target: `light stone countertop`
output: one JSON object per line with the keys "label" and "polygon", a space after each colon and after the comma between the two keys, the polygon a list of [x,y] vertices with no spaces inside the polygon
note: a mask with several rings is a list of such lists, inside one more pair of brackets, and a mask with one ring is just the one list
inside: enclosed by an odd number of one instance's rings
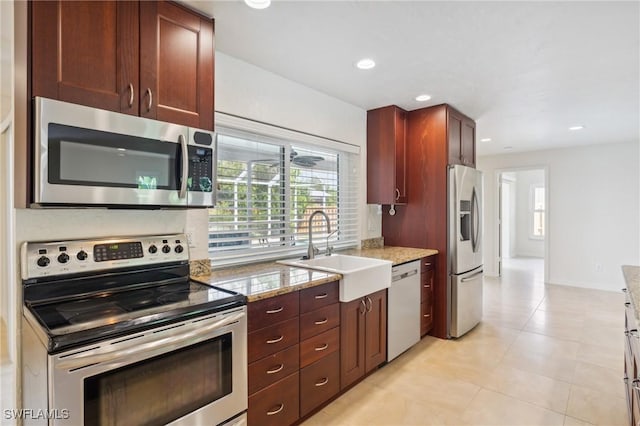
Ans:
{"label": "light stone countertop", "polygon": [[[342,277],[337,274],[284,265],[273,262],[267,262],[212,270],[210,274],[192,275],[193,279],[225,289],[231,290],[246,295],[248,302],[256,301],[319,285],[338,280]],[[341,251],[338,254],[343,254],[389,260],[396,265],[436,254],[438,250],[398,247],[386,247],[371,249],[353,249]]]}
{"label": "light stone countertop", "polygon": [[640,324],[640,266],[623,265],[622,269],[628,291],[632,305],[633,305],[635,317],[637,324]]}

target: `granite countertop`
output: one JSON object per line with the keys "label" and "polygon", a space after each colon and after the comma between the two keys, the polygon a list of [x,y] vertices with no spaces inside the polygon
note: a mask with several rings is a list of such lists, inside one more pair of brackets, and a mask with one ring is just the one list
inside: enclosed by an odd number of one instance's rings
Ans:
{"label": "granite countertop", "polygon": [[[210,274],[192,275],[193,279],[225,289],[231,290],[246,295],[248,302],[251,302],[339,280],[342,276],[332,273],[312,270],[284,265],[273,262],[266,262],[213,270]],[[406,262],[437,254],[438,250],[386,246],[382,248],[362,249],[351,249],[338,252],[342,254],[374,258],[392,261],[394,266]]]}
{"label": "granite countertop", "polygon": [[640,266],[636,266],[624,265],[622,268],[626,284],[632,305],[633,305],[636,322],[640,325],[640,310],[637,308],[640,308]]}

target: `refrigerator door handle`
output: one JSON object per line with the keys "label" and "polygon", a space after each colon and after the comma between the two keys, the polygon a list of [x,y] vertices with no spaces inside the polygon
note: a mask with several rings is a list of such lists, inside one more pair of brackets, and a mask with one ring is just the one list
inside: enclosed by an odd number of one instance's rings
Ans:
{"label": "refrigerator door handle", "polygon": [[477,204],[477,197],[476,192],[474,187],[472,191],[471,202],[472,206],[471,211],[471,215],[470,219],[471,223],[471,239],[472,249],[474,253],[476,252],[477,236],[477,232],[475,224],[476,220]]}
{"label": "refrigerator door handle", "polygon": [[483,270],[481,270],[468,277],[463,278],[459,281],[463,282],[466,282],[476,280],[477,278],[483,274]]}

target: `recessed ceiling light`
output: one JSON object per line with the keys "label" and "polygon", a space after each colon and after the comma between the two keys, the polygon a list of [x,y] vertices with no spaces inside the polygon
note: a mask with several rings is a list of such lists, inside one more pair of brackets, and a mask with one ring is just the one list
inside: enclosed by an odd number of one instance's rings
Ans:
{"label": "recessed ceiling light", "polygon": [[252,8],[257,9],[264,9],[270,6],[271,2],[271,0],[244,0],[247,5]]}
{"label": "recessed ceiling light", "polygon": [[371,69],[375,67],[375,63],[376,62],[371,59],[367,58],[363,59],[362,59],[356,63],[356,66],[360,69],[366,70]]}
{"label": "recessed ceiling light", "polygon": [[511,146],[506,146],[505,145],[504,150],[510,150],[514,148]]}
{"label": "recessed ceiling light", "polygon": [[482,142],[489,142],[493,139],[489,138],[483,138],[479,140]]}
{"label": "recessed ceiling light", "polygon": [[423,102],[427,101],[431,99],[431,96],[427,94],[423,94],[416,97],[415,100],[419,102]]}
{"label": "recessed ceiling light", "polygon": [[582,125],[579,125],[575,126],[569,127],[569,130],[573,131],[580,130],[584,129],[584,126]]}

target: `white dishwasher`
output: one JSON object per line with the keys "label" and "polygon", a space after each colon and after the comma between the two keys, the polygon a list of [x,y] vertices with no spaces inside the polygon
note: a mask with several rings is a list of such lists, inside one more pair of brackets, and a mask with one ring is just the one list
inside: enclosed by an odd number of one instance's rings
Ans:
{"label": "white dishwasher", "polygon": [[388,300],[387,349],[387,362],[392,360],[415,344],[420,340],[420,305],[421,301],[420,286],[420,261],[419,260],[392,267],[392,281],[388,293]]}

